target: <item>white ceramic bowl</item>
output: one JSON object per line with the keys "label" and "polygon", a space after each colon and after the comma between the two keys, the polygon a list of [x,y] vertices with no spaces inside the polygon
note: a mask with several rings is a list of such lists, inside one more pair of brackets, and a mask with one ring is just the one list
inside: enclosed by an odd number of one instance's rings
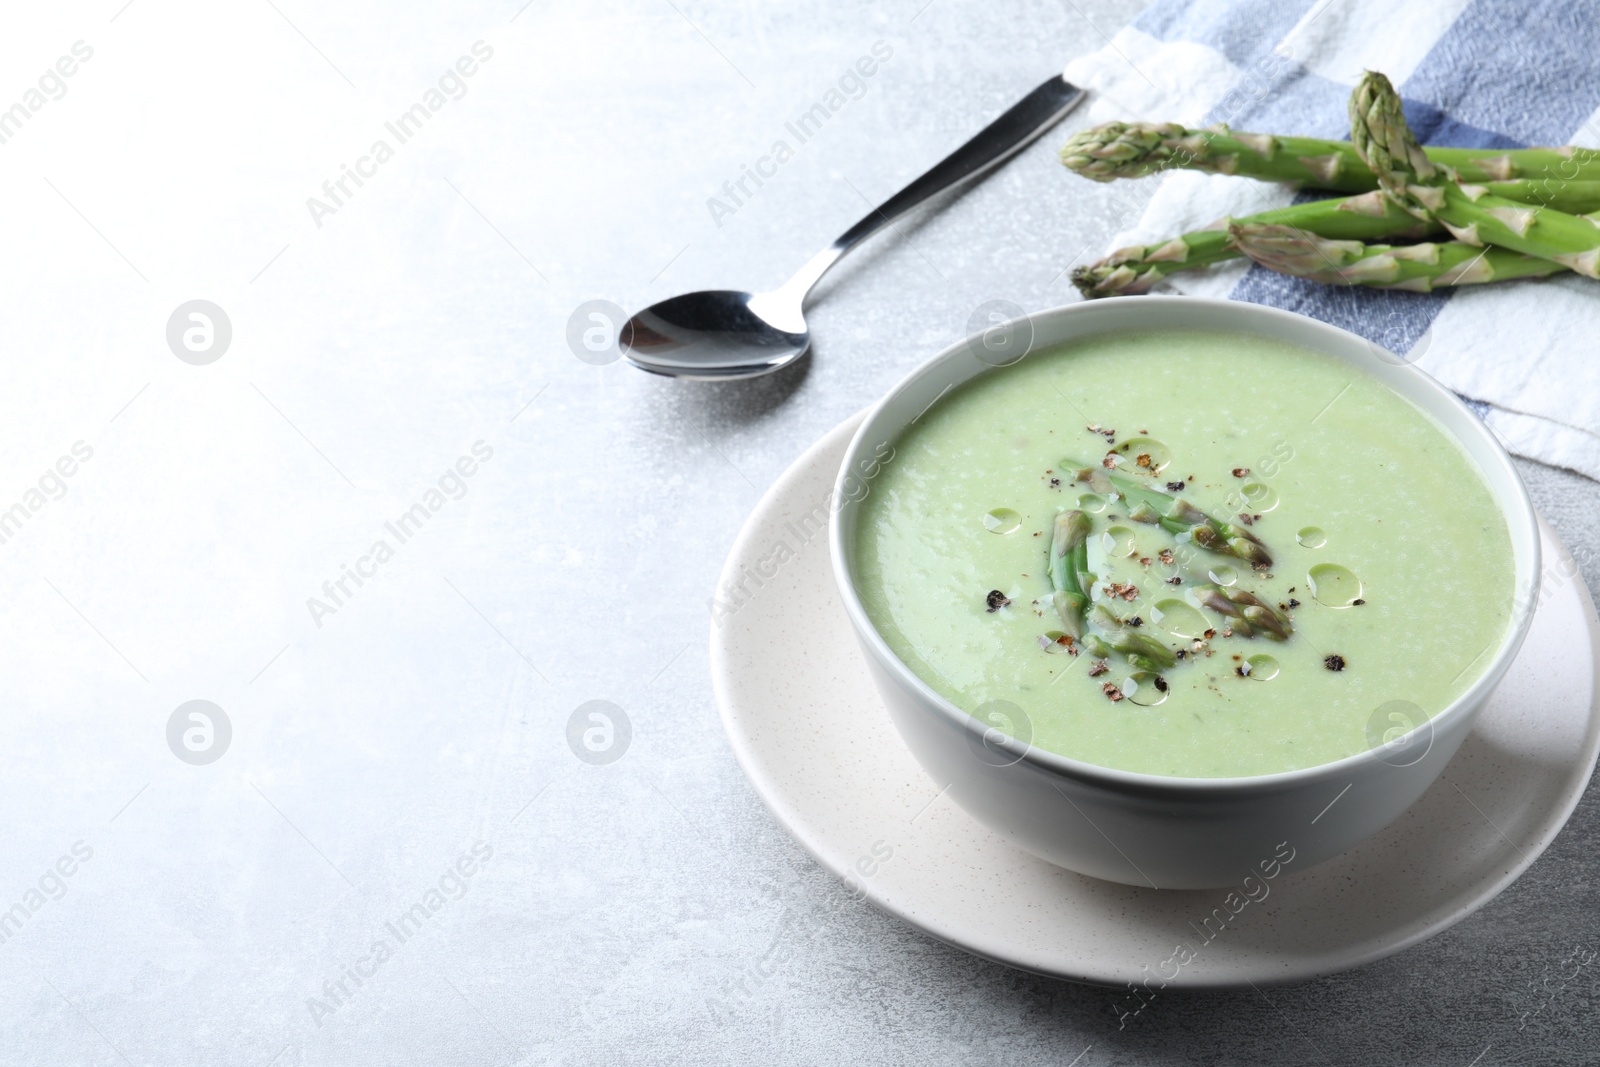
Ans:
{"label": "white ceramic bowl", "polygon": [[[1533,507],[1512,462],[1479,418],[1425,373],[1347,331],[1299,315],[1242,302],[1144,296],[1081,303],[1028,316],[985,338],[970,338],[938,354],[909,375],[871,410],[849,446],[836,485],[829,543],[838,587],[873,677],[901,736],[926,771],[967,812],[1023,849],[1070,870],[1121,883],[1164,888],[1240,887],[1245,876],[1273,875],[1287,852],[1296,870],[1335,856],[1393,821],[1428,788],[1455,752],[1525,638],[1539,590],[1539,539]],[[1296,771],[1235,778],[1180,778],[1119,771],[1060,756],[1001,733],[938,695],[897,658],[874,628],[857,594],[853,568],[856,527],[883,449],[944,392],[985,373],[998,373],[994,352],[1028,351],[1095,334],[1146,329],[1200,329],[1250,332],[1312,349],[1366,370],[1437,420],[1470,456],[1505,515],[1514,557],[1516,600],[1503,642],[1474,684],[1451,705],[1391,744],[1334,762]]]}

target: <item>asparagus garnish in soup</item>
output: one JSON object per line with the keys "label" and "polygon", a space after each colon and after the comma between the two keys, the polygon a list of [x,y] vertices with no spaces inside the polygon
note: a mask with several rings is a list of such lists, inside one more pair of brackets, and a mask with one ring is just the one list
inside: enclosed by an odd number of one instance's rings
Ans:
{"label": "asparagus garnish in soup", "polygon": [[1054,591],[1052,599],[1066,634],[1075,640],[1082,635],[1083,616],[1090,600],[1088,589],[1095,577],[1087,572],[1087,539],[1092,523],[1081,510],[1069,510],[1058,514],[1054,523],[1050,550],[1049,571]]}
{"label": "asparagus garnish in soup", "polygon": [[[1133,669],[1160,678],[1161,673],[1176,666],[1180,655],[1157,637],[1138,629],[1145,621],[1139,616],[1118,617],[1104,602],[1094,603],[1093,593],[1098,577],[1089,571],[1087,549],[1094,522],[1081,510],[1069,509],[1055,515],[1047,561],[1053,590],[1051,600],[1066,632],[1060,640],[1074,656],[1083,648],[1102,661],[1119,654]],[[1189,503],[1141,485],[1127,477],[1079,467],[1077,479],[1130,505],[1130,519],[1161,527],[1176,538],[1183,536],[1204,547],[1245,559],[1264,570],[1271,558],[1258,538],[1232,524],[1218,522]],[[1258,635],[1285,642],[1294,630],[1290,619],[1246,589],[1227,590],[1213,582],[1189,586],[1195,602],[1223,617],[1221,625],[1229,636],[1252,638]],[[1103,587],[1108,599],[1137,590],[1127,583],[1108,580]]]}
{"label": "asparagus garnish in soup", "polygon": [[1076,479],[1087,483],[1097,491],[1105,492],[1102,482],[1127,500],[1131,508],[1129,518],[1139,522],[1158,525],[1172,533],[1189,533],[1195,543],[1213,551],[1235,556],[1262,568],[1271,566],[1272,558],[1260,540],[1240,526],[1215,520],[1188,502],[1141,484],[1129,477],[1097,468],[1085,466],[1069,459],[1063,461],[1063,466],[1076,471]]}
{"label": "asparagus garnish in soup", "polygon": [[1193,587],[1194,596],[1204,606],[1226,617],[1230,628],[1238,635],[1251,637],[1257,634],[1281,641],[1287,640],[1292,632],[1292,625],[1287,616],[1276,611],[1247,590],[1228,591],[1215,584],[1203,584]]}

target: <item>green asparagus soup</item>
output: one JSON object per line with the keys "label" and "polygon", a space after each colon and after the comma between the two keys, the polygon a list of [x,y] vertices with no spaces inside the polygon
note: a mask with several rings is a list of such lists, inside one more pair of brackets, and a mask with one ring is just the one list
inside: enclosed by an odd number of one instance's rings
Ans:
{"label": "green asparagus soup", "polygon": [[1513,600],[1512,552],[1505,520],[1471,461],[1431,418],[1364,372],[1324,355],[1256,335],[1151,331],[1092,338],[1036,354],[948,393],[903,434],[865,499],[858,529],[858,588],[870,618],[894,652],[926,683],[966,711],[1045,750],[1107,767],[1174,776],[1247,776],[1311,767],[1373,748],[1439,712],[1473,683],[1502,642]]}

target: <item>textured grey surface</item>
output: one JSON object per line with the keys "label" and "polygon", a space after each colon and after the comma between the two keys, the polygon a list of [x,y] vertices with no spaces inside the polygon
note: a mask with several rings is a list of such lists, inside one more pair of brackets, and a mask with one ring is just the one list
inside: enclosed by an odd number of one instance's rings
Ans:
{"label": "textured grey surface", "polygon": [[[1597,1057],[1599,969],[1566,962],[1600,948],[1596,801],[1589,795],[1556,843],[1511,890],[1450,932],[1381,963],[1296,988],[1222,995],[1169,993],[1119,1033],[1110,992],[1031,977],[945,947],[842,895],[759,805],[723,742],[706,669],[707,604],[723,555],[760,492],[805,446],[965,330],[975,306],[997,296],[1033,309],[1075,299],[1062,271],[1118,228],[1128,192],[1069,179],[1053,161],[1054,134],[942,211],[907,224],[831,276],[811,314],[818,352],[792,373],[743,385],[680,384],[578,360],[562,341],[572,309],[593,298],[630,306],[696,287],[773,285],[840,230],[1077,53],[1099,46],[1139,5],[817,4],[804,10],[640,0],[566,8],[472,1],[446,10],[248,5],[236,11],[159,0],[48,13],[9,36],[0,58],[19,94],[74,39],[92,39],[96,59],[5,148],[0,182],[15,210],[0,309],[13,336],[0,462],[20,491],[77,437],[92,438],[96,459],[0,556],[6,616],[0,899],[18,902],[79,839],[94,853],[0,948],[0,1064],[723,1063],[1586,1063]],[[496,49],[470,87],[319,229],[304,203],[480,37]],[[495,454],[426,528],[317,627],[305,603],[481,438]],[[880,39],[895,51],[864,89],[720,226],[706,206]],[[1571,474],[1524,466],[1538,504],[1600,582],[1597,487]],[[196,296],[218,301],[233,317],[234,347],[206,369],[174,360],[162,336],[171,309]],[[175,759],[163,734],[174,707],[194,697],[217,701],[234,723],[229,750],[202,768]],[[568,743],[569,720],[589,700],[613,701],[631,722],[631,743],[613,763],[590,765]],[[403,942],[385,931],[480,841],[492,851]]]}

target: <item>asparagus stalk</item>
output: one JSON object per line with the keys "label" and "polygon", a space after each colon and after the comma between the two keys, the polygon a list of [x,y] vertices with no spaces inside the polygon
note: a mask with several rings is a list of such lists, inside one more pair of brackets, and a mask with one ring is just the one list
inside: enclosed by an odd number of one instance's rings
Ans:
{"label": "asparagus stalk", "polygon": [[1518,179],[1480,183],[1491,194],[1521,203],[1553,209],[1573,214],[1587,214],[1600,210],[1600,180],[1569,181],[1562,179]]}
{"label": "asparagus stalk", "polygon": [[1279,641],[1286,640],[1293,630],[1292,625],[1286,617],[1245,590],[1226,590],[1214,584],[1203,584],[1192,587],[1192,592],[1201,604],[1230,620],[1228,625],[1236,634],[1253,638],[1257,633]]}
{"label": "asparagus stalk", "polygon": [[1459,173],[1442,168],[1426,156],[1405,123],[1398,94],[1384,75],[1367,71],[1351,98],[1352,143],[1375,175],[1384,191],[1419,218],[1436,218],[1459,240],[1474,246],[1493,245],[1553,261],[1589,277],[1600,278],[1600,226],[1590,219],[1547,208],[1523,205],[1493,194],[1481,185],[1462,185],[1453,180]]}
{"label": "asparagus stalk", "polygon": [[1271,566],[1272,558],[1263,543],[1244,527],[1216,520],[1188,502],[1147,486],[1135,479],[1100,468],[1089,467],[1070,459],[1061,461],[1065,468],[1075,470],[1077,480],[1088,482],[1093,489],[1101,478],[1129,504],[1129,519],[1159,525],[1173,534],[1188,532],[1195,543],[1209,550],[1243,559],[1255,566]]}
{"label": "asparagus stalk", "polygon": [[[1167,274],[1238,257],[1228,230],[1230,220],[1221,220],[1209,227],[1154,245],[1125,248],[1092,265],[1074,270],[1071,280],[1087,298],[1144,293]],[[1233,220],[1239,224],[1270,224],[1302,229],[1323,237],[1362,240],[1382,238],[1419,238],[1443,232],[1436,222],[1420,220],[1377,190],[1362,195],[1295,205]],[[1596,183],[1596,207],[1600,207],[1600,183]]]}
{"label": "asparagus stalk", "polygon": [[[1158,672],[1176,665],[1176,655],[1160,640],[1132,629],[1102,605],[1095,605],[1091,611],[1088,590],[1095,578],[1087,571],[1087,539],[1092,525],[1083,511],[1071,510],[1058,513],[1053,528],[1049,560],[1054,603],[1065,630],[1075,639],[1081,639],[1091,654],[1103,658],[1114,652],[1120,654],[1136,669]],[[1084,633],[1086,612],[1105,634]]]}
{"label": "asparagus stalk", "polygon": [[1253,261],[1272,270],[1326,284],[1427,292],[1440,287],[1476,284],[1522,277],[1541,277],[1567,270],[1562,264],[1493,246],[1479,247],[1456,241],[1396,246],[1345,240],[1330,240],[1287,226],[1237,223],[1229,229],[1234,245]]}
{"label": "asparagus stalk", "polygon": [[[1073,171],[1098,181],[1140,177],[1176,168],[1289,182],[1308,187],[1360,194],[1378,187],[1376,177],[1350,142],[1238,132],[1221,125],[1198,130],[1171,123],[1160,124],[1111,122],[1077,133],[1061,151],[1062,162]],[[1428,160],[1452,167],[1465,182],[1484,182],[1518,179],[1553,179],[1557,181],[1600,181],[1600,153],[1568,147],[1505,150],[1431,147],[1425,150]]]}
{"label": "asparagus stalk", "polygon": [[[1378,190],[1356,196],[1315,201],[1216,223],[1210,227],[1155,244],[1121,249],[1093,264],[1073,270],[1072,280],[1086,298],[1142,294],[1171,273],[1234,259],[1244,254],[1229,231],[1231,226],[1274,225],[1306,231],[1304,236],[1360,241],[1409,241],[1442,234],[1445,230],[1434,220],[1421,220]],[[1494,195],[1573,213],[1600,212],[1600,182],[1565,182],[1558,188],[1545,189],[1542,182],[1520,181],[1490,182],[1484,187]]]}
{"label": "asparagus stalk", "polygon": [[1109,648],[1123,655],[1130,665],[1138,669],[1157,673],[1173,667],[1177,661],[1175,653],[1159,640],[1147,634],[1125,629],[1108,634],[1103,640]]}
{"label": "asparagus stalk", "polygon": [[1065,632],[1075,639],[1082,636],[1084,613],[1089,603],[1086,587],[1087,563],[1087,537],[1091,527],[1090,520],[1081,510],[1060,512],[1055,519],[1049,557],[1049,571],[1053,589],[1052,600]]}
{"label": "asparagus stalk", "polygon": [[1095,605],[1088,614],[1088,620],[1103,630],[1103,634],[1087,633],[1082,638],[1085,648],[1097,658],[1107,658],[1113,653],[1119,654],[1137,669],[1159,673],[1174,666],[1177,661],[1176,654],[1157,638],[1130,628],[1126,622],[1113,614],[1103,605]]}

